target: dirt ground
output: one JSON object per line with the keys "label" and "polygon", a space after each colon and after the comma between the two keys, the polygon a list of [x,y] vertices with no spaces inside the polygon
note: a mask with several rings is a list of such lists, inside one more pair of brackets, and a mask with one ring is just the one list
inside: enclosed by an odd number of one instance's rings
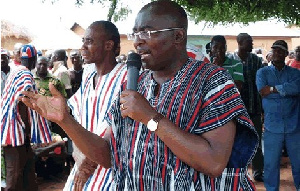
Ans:
{"label": "dirt ground", "polygon": [[[296,191],[295,187],[294,187],[292,175],[291,170],[291,166],[289,162],[289,158],[283,157],[281,168],[280,185],[280,191]],[[48,180],[38,179],[39,185],[39,190],[42,191],[60,191],[62,190],[67,179],[68,174],[64,174],[59,177],[54,177],[50,180]],[[257,191],[264,191],[266,190],[262,182],[256,182],[254,181]],[[249,173],[251,174],[252,173],[251,168],[249,168]]]}

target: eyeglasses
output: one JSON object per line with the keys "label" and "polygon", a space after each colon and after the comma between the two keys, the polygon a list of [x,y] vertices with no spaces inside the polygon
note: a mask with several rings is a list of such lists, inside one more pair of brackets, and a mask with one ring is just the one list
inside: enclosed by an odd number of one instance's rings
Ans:
{"label": "eyeglasses", "polygon": [[161,32],[170,31],[175,30],[182,29],[184,28],[168,28],[159,30],[147,31],[142,31],[135,33],[127,34],[128,41],[129,40],[135,40],[137,36],[141,39],[151,39],[151,34]]}

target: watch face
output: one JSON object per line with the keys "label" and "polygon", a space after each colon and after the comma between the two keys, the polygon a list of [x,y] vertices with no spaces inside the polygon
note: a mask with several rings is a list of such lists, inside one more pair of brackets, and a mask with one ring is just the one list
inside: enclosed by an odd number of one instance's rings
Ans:
{"label": "watch face", "polygon": [[147,128],[151,131],[155,131],[157,128],[158,123],[156,122],[152,119],[147,123]]}

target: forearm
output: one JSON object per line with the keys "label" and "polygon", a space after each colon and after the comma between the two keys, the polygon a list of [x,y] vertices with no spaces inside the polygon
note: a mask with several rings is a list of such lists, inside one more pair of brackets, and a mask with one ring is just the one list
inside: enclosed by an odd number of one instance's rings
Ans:
{"label": "forearm", "polygon": [[65,119],[57,124],[64,129],[64,130],[76,145],[81,152],[87,157],[98,164],[99,164],[105,168],[110,168],[111,166],[111,152],[110,148],[109,141],[102,138],[95,134],[88,131],[81,126],[71,115],[68,115],[64,118]]}
{"label": "forearm", "polygon": [[[184,162],[198,171],[213,177],[220,175],[223,171],[227,164],[231,153],[233,140],[228,147],[220,147],[214,144],[204,137],[199,135],[192,134],[184,131],[177,127],[171,122],[167,119],[164,119],[159,122],[159,126],[156,132],[161,139],[172,151],[178,158]],[[218,135],[216,134],[214,139],[218,139]],[[235,128],[234,130],[234,136],[235,134]],[[233,123],[232,121],[228,123]]]}

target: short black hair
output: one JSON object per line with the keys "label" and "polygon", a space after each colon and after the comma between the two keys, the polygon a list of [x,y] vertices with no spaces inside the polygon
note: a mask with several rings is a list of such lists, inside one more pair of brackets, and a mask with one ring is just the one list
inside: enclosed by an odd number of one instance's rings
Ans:
{"label": "short black hair", "polygon": [[112,22],[103,20],[99,20],[101,21],[96,21],[91,24],[90,27],[93,26],[102,26],[104,31],[108,38],[108,39],[113,41],[114,43],[113,51],[114,49],[115,53],[120,43],[120,35],[118,29]]}
{"label": "short black hair", "polygon": [[211,40],[211,44],[214,42],[221,42],[226,44],[226,40],[224,36],[222,35],[215,35],[217,36],[213,36],[213,38]]}
{"label": "short black hair", "polygon": [[65,60],[67,57],[66,50],[62,49],[59,49],[55,50],[52,54],[52,56],[56,56],[57,57],[57,61],[65,61]]}
{"label": "short black hair", "polygon": [[248,38],[253,38],[247,33],[240,33],[237,37],[237,41],[238,43],[242,41],[243,39]]}
{"label": "short black hair", "polygon": [[185,29],[189,28],[188,27],[188,23],[186,11],[177,3],[173,1],[167,0],[161,0],[157,1],[154,1],[147,4],[139,11],[139,13],[149,9],[153,13],[159,13],[165,15],[171,16],[174,21],[179,25],[175,27],[181,27]]}

